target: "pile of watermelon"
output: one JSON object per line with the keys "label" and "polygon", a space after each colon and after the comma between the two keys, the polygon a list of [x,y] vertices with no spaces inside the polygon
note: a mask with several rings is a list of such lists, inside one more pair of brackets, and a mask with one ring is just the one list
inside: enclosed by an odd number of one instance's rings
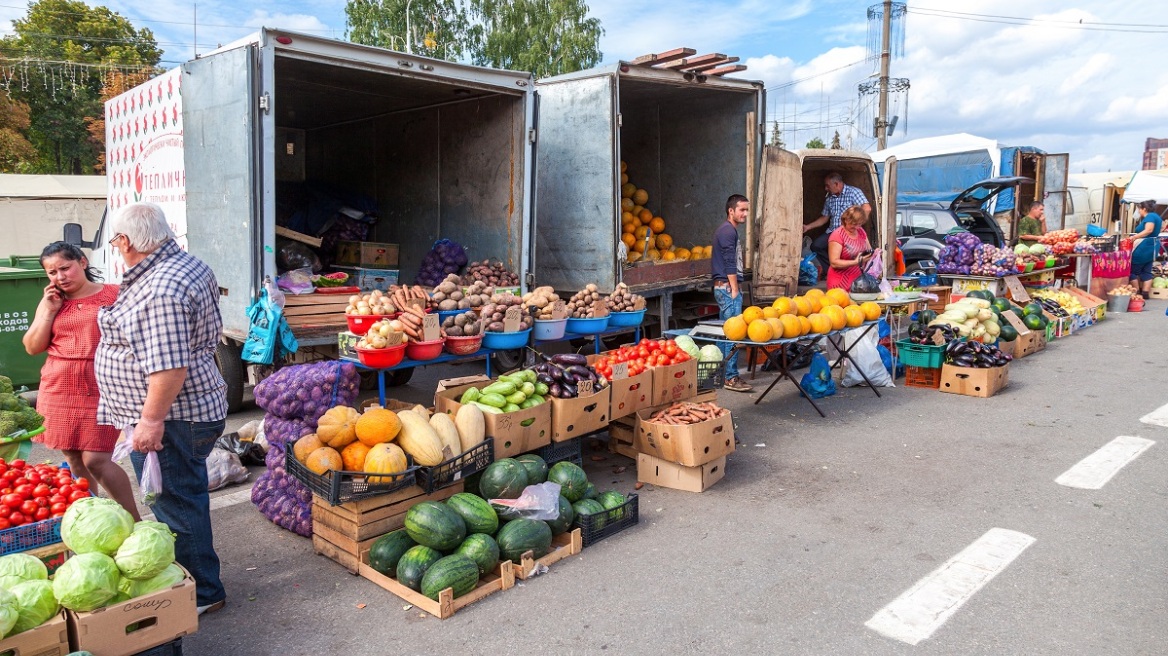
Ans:
{"label": "pile of watermelon", "polygon": [[[553,537],[571,530],[579,516],[609,512],[605,520],[613,519],[611,511],[625,504],[626,496],[615,491],[598,492],[579,466],[569,462],[558,462],[551,467],[538,455],[526,454],[496,461],[481,472],[477,481],[478,495],[468,492],[457,493],[444,502],[424,501],[413,506],[405,513],[405,527],[378,538],[370,547],[369,564],[373,569],[434,600],[442,590],[452,587],[454,598],[469,593],[478,585],[480,577],[494,570],[501,561],[519,562],[523,553],[531,551],[537,560],[551,551]],[[517,499],[528,485],[536,485],[546,481],[560,484],[559,515],[557,519],[544,521],[513,516],[509,510],[492,506],[487,499]],[[468,482],[468,490],[477,487]]]}
{"label": "pile of watermelon", "polygon": [[350,278],[349,274],[342,272],[337,272],[321,275],[313,275],[311,280],[314,287],[339,287],[343,286],[348,282]]}

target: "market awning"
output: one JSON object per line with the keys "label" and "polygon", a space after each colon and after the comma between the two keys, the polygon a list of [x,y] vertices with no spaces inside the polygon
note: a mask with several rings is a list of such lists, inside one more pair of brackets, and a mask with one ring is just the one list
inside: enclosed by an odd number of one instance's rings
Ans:
{"label": "market awning", "polygon": [[1147,170],[1137,171],[1133,176],[1124,193],[1123,202],[1135,203],[1145,200],[1154,200],[1161,204],[1168,204],[1168,170],[1163,169],[1159,170]]}

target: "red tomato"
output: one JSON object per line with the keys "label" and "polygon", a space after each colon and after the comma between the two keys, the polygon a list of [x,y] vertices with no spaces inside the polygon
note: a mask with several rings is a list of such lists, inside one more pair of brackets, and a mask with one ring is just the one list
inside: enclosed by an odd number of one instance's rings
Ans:
{"label": "red tomato", "polygon": [[59,487],[56,491],[57,494],[67,497],[76,488],[71,484],[70,484]]}
{"label": "red tomato", "polygon": [[41,507],[43,508],[38,508],[34,516],[37,521],[45,520],[50,518],[51,514],[50,509]]}
{"label": "red tomato", "polygon": [[55,513],[51,515],[51,518],[55,518],[62,517],[64,516],[64,512],[60,512],[62,513]]}
{"label": "red tomato", "polygon": [[35,497],[33,501],[38,507],[43,508],[48,508],[51,504],[48,497]]}
{"label": "red tomato", "polygon": [[19,508],[20,512],[28,516],[34,516],[38,508],[37,504],[33,501],[29,500],[23,502]]}
{"label": "red tomato", "polygon": [[678,352],[676,345],[671,341],[666,344],[663,350],[668,355],[672,357]]}
{"label": "red tomato", "polygon": [[67,503],[68,499],[67,496],[59,493],[55,493],[49,498],[50,504],[55,504],[59,503],[63,504]]}
{"label": "red tomato", "polygon": [[9,487],[3,487],[5,488],[0,488],[0,496],[10,494],[14,493],[13,492],[13,488]]}
{"label": "red tomato", "polygon": [[23,497],[14,493],[7,494],[0,498],[0,502],[6,507],[11,510],[18,509],[24,501]]}
{"label": "red tomato", "polygon": [[35,486],[42,482],[42,478],[40,474],[35,471],[28,471],[25,475],[25,480],[29,483]]}
{"label": "red tomato", "polygon": [[87,479],[82,477],[77,479],[74,484],[74,488],[82,490],[89,490],[90,483]]}
{"label": "red tomato", "polygon": [[8,469],[8,465],[1,458],[0,460],[0,474],[6,473]]}
{"label": "red tomato", "polygon": [[46,484],[42,483],[35,486],[32,492],[33,497],[48,497],[52,494],[50,486]]}
{"label": "red tomato", "polygon": [[49,509],[52,514],[63,514],[67,509],[67,504],[63,502],[52,503]]}
{"label": "red tomato", "polygon": [[10,528],[12,526],[8,519],[0,516],[0,530],[4,530]]}
{"label": "red tomato", "polygon": [[69,502],[71,503],[83,498],[89,497],[91,495],[86,491],[78,490],[74,490],[69,496]]}
{"label": "red tomato", "polygon": [[27,523],[25,516],[19,512],[14,512],[9,515],[8,520],[12,526],[19,526]]}
{"label": "red tomato", "polygon": [[18,485],[14,488],[14,493],[19,495],[23,497],[24,499],[28,499],[32,497],[32,493],[34,486],[27,483],[22,484]]}
{"label": "red tomato", "polygon": [[18,469],[22,470],[25,469],[27,464],[25,460],[21,459],[17,459],[8,464],[12,469]]}
{"label": "red tomato", "polygon": [[0,480],[2,480],[6,486],[11,486],[19,477],[19,472],[13,469],[10,469],[0,476]]}

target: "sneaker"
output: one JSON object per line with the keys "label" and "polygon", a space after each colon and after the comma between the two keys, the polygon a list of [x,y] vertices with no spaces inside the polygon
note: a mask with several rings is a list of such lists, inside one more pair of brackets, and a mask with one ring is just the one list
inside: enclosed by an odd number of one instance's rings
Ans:
{"label": "sneaker", "polygon": [[724,385],[724,388],[731,391],[740,392],[750,392],[754,389],[752,386],[742,381],[738,376],[734,378],[728,379]]}
{"label": "sneaker", "polygon": [[197,606],[197,615],[210,614],[218,611],[225,607],[226,601],[225,599],[205,606]]}

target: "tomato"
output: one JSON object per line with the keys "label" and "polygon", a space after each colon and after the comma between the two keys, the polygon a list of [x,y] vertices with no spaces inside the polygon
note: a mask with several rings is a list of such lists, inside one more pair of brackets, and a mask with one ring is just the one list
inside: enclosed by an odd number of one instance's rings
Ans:
{"label": "tomato", "polygon": [[50,486],[46,484],[42,483],[35,486],[32,492],[33,498],[40,497],[48,497],[52,494]]}
{"label": "tomato", "polygon": [[88,479],[81,477],[83,478],[78,478],[74,484],[74,487],[81,490],[89,490],[90,485]]}
{"label": "tomato", "polygon": [[31,498],[34,487],[33,485],[26,483],[18,485],[14,488],[14,493],[21,496],[25,499]]}
{"label": "tomato", "polygon": [[19,472],[10,469],[0,476],[0,480],[2,480],[6,486],[12,486],[19,477]]}
{"label": "tomato", "polygon": [[24,515],[19,512],[14,512],[9,515],[8,520],[12,526],[19,526],[28,522]]}
{"label": "tomato", "polygon": [[59,487],[56,491],[57,494],[67,497],[76,488],[71,484],[70,484]]}
{"label": "tomato", "polygon": [[6,488],[0,488],[0,496],[10,494],[14,493],[13,492],[13,488],[9,487],[4,487]]}
{"label": "tomato", "polygon": [[45,520],[50,518],[51,514],[50,509],[41,507],[43,508],[38,508],[34,516],[37,521]]}
{"label": "tomato", "polygon": [[49,509],[52,514],[63,514],[67,509],[67,504],[64,502],[57,502],[52,504]]}
{"label": "tomato", "polygon": [[62,517],[64,516],[64,512],[60,513],[55,513],[51,515],[51,518],[55,518]]}
{"label": "tomato", "polygon": [[668,355],[672,357],[678,352],[678,350],[674,342],[670,342],[665,345],[663,351]]}
{"label": "tomato", "polygon": [[24,500],[20,495],[14,493],[10,494],[7,494],[0,498],[0,502],[9,509],[14,510],[19,508],[23,504]]}
{"label": "tomato", "polygon": [[78,490],[74,490],[69,496],[69,502],[71,503],[83,498],[89,497],[91,495],[86,491]]}
{"label": "tomato", "polygon": [[25,500],[21,505],[19,509],[21,513],[31,517],[35,514],[38,508],[37,504],[33,501],[29,500]]}
{"label": "tomato", "polygon": [[68,502],[67,496],[59,493],[55,493],[49,497],[50,504],[55,504],[59,503],[63,504]]}
{"label": "tomato", "polygon": [[22,470],[26,468],[27,464],[25,460],[21,459],[17,459],[8,464],[11,468],[16,469]]}
{"label": "tomato", "polygon": [[35,486],[42,482],[42,478],[40,474],[35,471],[30,471],[25,474],[25,480],[29,483]]}
{"label": "tomato", "polygon": [[8,469],[8,465],[1,459],[0,460],[0,474],[6,473]]}
{"label": "tomato", "polygon": [[0,517],[0,530],[10,529],[12,525],[7,518]]}

